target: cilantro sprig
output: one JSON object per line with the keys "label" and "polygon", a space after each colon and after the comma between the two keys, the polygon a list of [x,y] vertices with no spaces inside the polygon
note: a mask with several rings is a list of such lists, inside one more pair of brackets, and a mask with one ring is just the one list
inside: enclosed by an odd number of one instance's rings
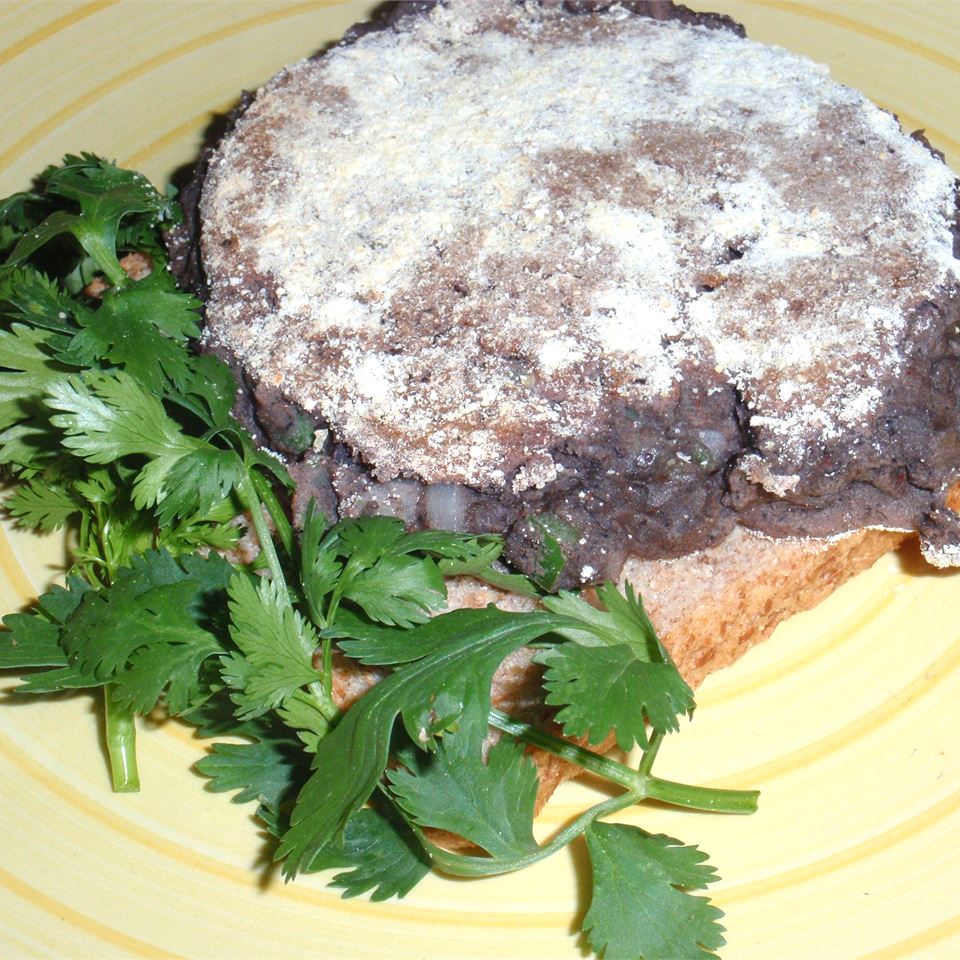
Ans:
{"label": "cilantro sprig", "polygon": [[[70,690],[103,696],[114,789],[137,789],[135,718],[162,711],[196,725],[201,736],[229,736],[196,765],[212,789],[254,802],[287,876],[329,869],[344,896],[403,897],[430,869],[471,878],[520,869],[576,842],[586,843],[592,871],[592,900],[583,933],[596,952],[617,957],[697,957],[723,944],[719,910],[697,894],[717,878],[698,848],[604,819],[648,799],[694,809],[740,814],[754,810],[757,794],[673,783],[651,770],[664,742],[695,702],[633,591],[600,586],[594,603],[573,593],[548,594],[550,570],[536,584],[502,567],[500,537],[429,530],[409,533],[394,517],[365,517],[332,523],[311,508],[296,531],[288,507],[289,478],[278,460],[258,448],[230,413],[237,387],[227,366],[195,349],[200,303],[177,288],[167,268],[161,232],[179,219],[176,204],[136,174],[84,153],[42,173],[35,189],[0,202],[0,466],[10,483],[5,510],[20,525],[42,531],[68,530],[73,558],[63,586],[54,586],[27,612],[9,614],[0,638],[0,667],[25,671],[16,696]],[[553,753],[608,781],[614,791],[542,844],[534,838],[533,819],[538,783],[530,747]],[[506,655],[531,643],[544,670],[544,696],[557,725],[547,729],[491,708],[491,678]],[[538,601],[530,612],[447,609],[446,577],[471,576]],[[347,710],[337,691],[337,680],[368,670],[381,679]],[[588,749],[613,738],[625,751],[638,746],[642,759],[633,767]],[[244,564],[232,552],[246,530],[257,541],[256,559]],[[151,266],[146,276],[126,273],[131,255]],[[453,833],[472,847],[453,849],[443,841]]]}
{"label": "cilantro sprig", "polygon": [[[132,582],[149,585],[164,562],[202,550],[228,550],[243,533],[233,519],[247,510],[255,524],[262,522],[260,503],[249,495],[259,473],[280,484],[290,483],[281,465],[257,449],[228,413],[236,386],[228,369],[216,359],[194,353],[189,339],[198,333],[198,300],[180,291],[168,271],[158,226],[176,223],[177,207],[141,176],[84,153],[42,173],[38,192],[18,195],[0,204],[5,261],[0,268],[0,313],[8,322],[0,337],[0,462],[17,485],[7,503],[8,512],[22,525],[49,531],[69,527],[75,539],[72,578],[91,594],[83,604],[84,614],[95,603],[107,604]],[[24,689],[104,686],[108,741],[115,790],[137,789],[132,720],[136,707],[147,713],[161,695],[176,714],[205,694],[188,678],[207,658],[186,652],[197,628],[190,617],[176,617],[178,600],[157,601],[154,609],[136,611],[129,623],[117,613],[102,624],[104,638],[134,632],[148,615],[169,621],[179,641],[132,649],[110,677],[106,668],[88,669],[87,650],[60,638],[68,659],[57,679],[33,679]],[[134,282],[120,264],[132,252],[151,263],[150,275]],[[107,288],[94,295],[88,283],[99,276]],[[129,674],[138,671],[145,679],[132,681]],[[10,646],[20,642],[14,628]]]}

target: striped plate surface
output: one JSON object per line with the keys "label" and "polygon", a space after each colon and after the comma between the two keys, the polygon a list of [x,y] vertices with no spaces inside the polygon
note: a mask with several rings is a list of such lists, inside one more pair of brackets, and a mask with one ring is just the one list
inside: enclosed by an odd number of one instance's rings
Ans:
{"label": "striped plate surface", "polygon": [[[774,639],[704,685],[695,724],[664,749],[659,768],[664,777],[763,789],[762,811],[754,818],[732,820],[646,809],[634,820],[705,847],[725,878],[715,896],[728,915],[728,960],[755,958],[948,958],[960,956],[960,759],[956,734],[960,711],[960,579],[926,570],[913,550],[884,559],[813,612],[784,625]],[[189,768],[205,748],[177,723],[143,727],[140,743],[142,794],[111,795],[98,740],[98,713],[82,696],[0,707],[0,957],[478,957],[583,957],[574,929],[587,904],[576,850],[523,875],[479,883],[429,879],[400,904],[342,901],[315,877],[285,885],[262,867],[263,845],[246,808],[209,793]],[[122,0],[81,3],[58,0],[0,2],[0,77],[5,119],[0,135],[0,192],[7,195],[67,150],[93,150],[140,167],[159,182],[190,159],[213,112],[228,108],[242,87],[255,87],[282,64],[321,47],[372,6],[370,0],[340,3],[245,0]],[[929,135],[960,170],[960,4],[955,0],[820,2],[706,0],[702,5],[732,13],[747,24],[752,36],[809,54]],[[62,545],[7,529],[0,531],[0,602],[3,613],[20,607],[57,574]],[[540,823],[546,835],[591,799],[586,786],[566,787]]]}

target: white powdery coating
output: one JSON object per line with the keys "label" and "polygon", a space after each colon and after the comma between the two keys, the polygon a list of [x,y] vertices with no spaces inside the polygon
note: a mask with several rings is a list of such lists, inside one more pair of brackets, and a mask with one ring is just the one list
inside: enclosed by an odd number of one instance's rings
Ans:
{"label": "white powdery coating", "polygon": [[921,551],[924,558],[932,566],[943,569],[960,567],[960,545],[952,544],[940,544],[934,545],[921,540]]}
{"label": "white powdery coating", "polygon": [[[741,390],[752,411],[758,449],[783,464],[779,478],[766,475],[770,490],[787,489],[810,435],[837,436],[870,416],[880,396],[873,383],[901,362],[896,349],[909,310],[957,274],[949,218],[954,204],[952,174],[887,115],[804,58],[715,30],[656,22],[613,9],[578,39],[558,13],[496,0],[454,0],[448,6],[291,68],[266,85],[212,164],[204,205],[204,257],[212,289],[208,333],[306,408],[317,412],[385,478],[414,473],[429,481],[495,486],[513,472],[515,491],[554,475],[549,450],[588,429],[610,395],[632,406],[670,395],[685,363],[706,360]],[[514,273],[523,280],[520,297],[510,286]]]}

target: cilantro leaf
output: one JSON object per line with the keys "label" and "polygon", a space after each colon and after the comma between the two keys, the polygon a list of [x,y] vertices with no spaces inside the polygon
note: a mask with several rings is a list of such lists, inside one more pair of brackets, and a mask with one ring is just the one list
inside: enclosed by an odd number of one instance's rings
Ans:
{"label": "cilantro leaf", "polygon": [[141,384],[156,392],[163,390],[169,381],[179,388],[185,386],[191,357],[182,347],[187,337],[198,336],[197,316],[198,300],[176,290],[170,275],[164,271],[156,271],[126,288],[114,288],[105,292],[98,308],[82,312],[79,317],[82,328],[72,339],[66,358],[79,365],[88,366],[101,359],[122,367]]}
{"label": "cilantro leaf", "polygon": [[5,616],[2,621],[6,631],[0,633],[0,669],[23,667],[64,667],[67,663],[67,655],[60,642],[60,636],[63,624],[79,605],[84,595],[90,588],[88,584],[76,577],[70,577],[65,587],[55,586],[38,599],[31,612],[15,613]]}
{"label": "cilantro leaf", "polygon": [[51,423],[65,431],[63,445],[91,463],[110,463],[120,458],[139,455],[148,458],[133,484],[133,504],[139,508],[158,505],[158,520],[167,524],[175,517],[208,510],[225,497],[243,476],[243,465],[236,451],[219,449],[202,439],[188,435],[166,412],[160,400],[127,373],[116,371],[109,374],[90,374],[65,378],[50,385],[46,403],[61,412],[51,417]]}
{"label": "cilantro leaf", "polygon": [[371,664],[389,655],[387,650],[394,649],[391,645],[396,641],[396,649],[402,661],[407,654],[403,647],[403,637],[408,636],[402,628],[379,625],[371,621],[362,614],[341,606],[336,612],[334,625],[320,632],[320,636],[325,639],[345,640],[345,651],[350,650],[349,657],[365,662],[365,656],[369,655]]}
{"label": "cilantro leaf", "polygon": [[211,780],[207,788],[215,792],[239,791],[231,800],[237,804],[256,800],[276,811],[291,798],[307,773],[305,759],[299,744],[291,738],[266,736],[257,742],[240,744],[213,743],[210,753],[195,764],[196,770]]}
{"label": "cilantro leaf", "polygon": [[[344,897],[354,897],[370,891],[374,901],[405,895],[430,871],[430,863],[410,829],[394,811],[385,805],[384,809],[365,808],[350,818],[340,842],[320,850],[306,868],[305,872],[349,868],[329,881],[331,886],[342,888]],[[255,728],[243,731],[244,735],[258,738],[258,742],[241,744],[214,743],[210,753],[195,765],[198,772],[212,779],[207,788],[215,792],[238,791],[232,800],[237,803],[259,800],[258,816],[274,836],[280,837],[288,827],[288,818],[282,811],[298,790],[309,772],[305,754],[293,739]]]}
{"label": "cilantro leaf", "polygon": [[388,549],[404,536],[404,526],[402,520],[380,515],[342,521],[330,530],[330,538],[337,541],[338,555],[349,557],[350,563],[344,573],[349,576],[372,565],[383,556]]}
{"label": "cilantro leaf", "polygon": [[[333,591],[337,600],[344,599],[356,604],[370,620],[392,626],[408,627],[426,621],[432,613],[446,606],[446,589],[442,575],[432,558],[410,556],[418,548],[411,544],[419,535],[405,535],[403,523],[395,518],[379,516],[345,520],[333,527],[321,541],[319,536],[324,521],[310,511],[301,543],[301,566],[304,572],[304,587],[312,610],[319,612],[325,595]],[[449,535],[439,534],[434,540],[449,539]]]}
{"label": "cilantro leaf", "polygon": [[645,749],[648,745],[645,720],[659,733],[673,732],[679,728],[678,715],[692,712],[694,706],[693,693],[672,663],[639,661],[633,648],[625,644],[590,649],[567,641],[540,653],[534,659],[548,667],[544,677],[547,705],[563,705],[556,717],[566,736],[581,737],[588,734],[590,743],[601,743],[613,729],[621,749],[629,751],[635,742]]}
{"label": "cilantro leaf", "polygon": [[410,532],[406,534],[391,547],[394,554],[419,552],[428,554],[434,557],[466,562],[472,562],[476,560],[489,561],[499,556],[503,546],[502,538],[491,535],[480,536],[437,529],[427,529]]}
{"label": "cilantro leaf", "polygon": [[545,677],[548,704],[564,706],[557,716],[567,736],[589,735],[591,743],[600,743],[614,729],[622,749],[630,749],[634,742],[647,747],[645,719],[661,734],[678,729],[678,714],[692,712],[695,706],[692,690],[683,680],[655,632],[641,602],[629,583],[622,594],[609,582],[595,590],[603,608],[594,607],[575,594],[564,591],[555,597],[543,597],[543,606],[582,624],[556,630],[570,641],[537,654],[536,660],[548,667]]}
{"label": "cilantro leaf", "polygon": [[[233,521],[238,510],[233,509],[233,515],[225,519],[220,518],[221,510],[219,505],[214,510],[201,514],[196,514],[161,527],[154,535],[158,546],[166,549],[174,555],[206,549],[222,552],[234,550],[243,534],[243,528]],[[230,499],[221,502],[230,505]]]}
{"label": "cilantro leaf", "polygon": [[[345,520],[333,527],[321,543],[317,530],[312,530],[308,514],[301,550],[306,592],[312,609],[319,611],[321,597],[335,589],[336,603],[342,598],[357,604],[371,621],[406,627],[422,622],[446,605],[445,576],[465,574],[479,577],[506,589],[513,589],[529,595],[538,595],[525,577],[498,572],[493,565],[503,551],[502,539],[495,537],[481,537],[439,530],[426,530],[405,534],[403,523],[396,518],[377,516]],[[344,562],[341,569],[337,569],[340,557]]]}
{"label": "cilantro leaf", "polygon": [[37,417],[22,421],[0,432],[0,465],[9,465],[16,471],[39,469],[52,460],[60,453],[58,432],[52,430],[46,418]]}
{"label": "cilantro leaf", "polygon": [[336,875],[329,885],[343,889],[343,898],[351,898],[372,890],[370,899],[376,902],[395,896],[403,898],[430,870],[430,862],[410,830],[397,815],[374,808],[365,808],[353,815],[347,823],[341,842],[318,851],[306,867],[306,872],[349,867],[348,871]]}
{"label": "cilantro leaf", "polygon": [[238,575],[231,580],[229,591],[231,622],[230,635],[240,652],[233,654],[224,660],[224,680],[238,691],[232,695],[241,719],[251,719],[277,707],[301,687],[322,680],[322,674],[312,666],[312,658],[318,644],[317,632],[293,607],[278,585],[264,578],[256,587],[248,576]]}
{"label": "cilantro leaf", "polygon": [[498,568],[497,564],[502,553],[504,544],[501,537],[470,537],[460,536],[444,549],[429,543],[419,549],[440,554],[438,566],[443,576],[472,576],[500,589],[532,597],[539,597],[539,592],[527,577],[520,574],[512,574]]}
{"label": "cilantro leaf", "polygon": [[86,252],[106,274],[111,283],[124,286],[127,280],[116,255],[118,230],[123,219],[133,214],[142,215],[142,221],[151,227],[174,215],[171,201],[162,195],[139,173],[122,169],[91,154],[67,157],[59,168],[47,168],[42,177],[46,195],[74,201],[79,207],[78,214],[57,209],[18,241],[8,260],[10,267],[22,264],[52,239],[65,234],[73,235]]}
{"label": "cilantro leaf", "polygon": [[[209,512],[229,495],[243,479],[245,473],[243,464],[236,451],[205,446],[193,450],[171,462],[159,460],[147,466],[141,475],[145,484],[158,482],[157,519],[162,524],[168,524],[176,518],[194,512],[202,514]],[[157,463],[156,472],[151,468]]]}
{"label": "cilantro leaf", "polygon": [[51,422],[65,431],[64,445],[78,456],[94,463],[105,464],[125,456],[142,455],[161,465],[153,468],[150,484],[141,477],[138,482],[147,488],[134,493],[142,504],[149,505],[162,498],[162,480],[176,461],[203,446],[202,441],[184,434],[178,424],[167,415],[159,399],[146,391],[133,377],[119,371],[109,374],[93,373],[61,379],[48,386],[47,403],[61,413],[51,417]]}
{"label": "cilantro leaf", "polygon": [[[255,740],[269,739],[272,735],[272,726],[266,719],[260,718],[248,721],[239,721],[235,714],[235,706],[229,696],[229,690],[223,684],[220,678],[218,664],[215,678],[211,678],[208,684],[209,696],[184,711],[180,718],[197,727],[197,735],[202,738],[209,738],[221,736],[232,736],[245,737]],[[285,737],[292,743],[293,737]]]}
{"label": "cilantro leaf", "polygon": [[88,307],[61,291],[57,283],[36,270],[17,268],[8,270],[0,270],[0,311],[13,321],[21,321],[31,326],[71,335],[77,331],[75,319],[91,312]]}
{"label": "cilantro leaf", "polygon": [[41,194],[30,192],[18,192],[0,201],[0,253],[6,254],[9,250],[23,234],[34,228],[45,217],[50,205]]}
{"label": "cilantro leaf", "polygon": [[[219,556],[186,556],[177,561],[163,551],[150,551],[134,559],[130,567],[121,569],[111,586],[100,590],[71,588],[81,593],[77,604],[60,622],[59,643],[67,658],[64,668],[31,676],[17,692],[32,693],[114,683],[113,700],[118,707],[147,713],[168,685],[172,712],[180,712],[202,695],[200,668],[206,659],[224,652],[224,646],[211,626],[209,609],[218,593],[222,594],[232,567]],[[64,599],[57,593],[46,605],[59,603],[65,609]]]}
{"label": "cilantro leaf", "polygon": [[526,577],[518,574],[509,574],[495,566],[503,551],[504,546],[502,537],[491,535],[480,536],[441,530],[423,530],[406,534],[389,548],[390,555],[424,553],[436,558],[438,567],[443,576],[470,575],[500,588],[530,596],[539,596],[538,592]]}
{"label": "cilantro leaf", "polygon": [[123,498],[123,485],[135,477],[136,471],[126,472],[116,469],[116,463],[108,467],[96,467],[83,472],[73,481],[73,489],[78,495],[90,504],[105,506],[112,504]]}
{"label": "cilantro leaf", "polygon": [[581,621],[582,627],[565,628],[559,631],[560,635],[584,646],[617,645],[626,643],[632,647],[639,660],[663,660],[669,656],[658,640],[653,626],[631,584],[627,583],[623,594],[610,582],[596,588],[596,594],[603,606],[599,608],[591,605],[576,594],[562,590],[555,596],[544,597],[541,602],[549,610]]}
{"label": "cilantro leaf", "polygon": [[12,690],[17,694],[45,694],[69,690],[75,690],[102,687],[105,682],[95,674],[69,663],[64,666],[35,673],[22,678],[24,682]]}
{"label": "cilantro leaf", "polygon": [[6,368],[0,374],[0,428],[6,428],[29,416],[33,408],[40,402],[51,387],[64,379],[68,369],[53,359],[49,350],[49,344],[54,335],[47,331],[33,329],[20,324],[13,324],[10,329],[0,331],[0,368]]}
{"label": "cilantro leaf", "polygon": [[326,518],[315,510],[315,503],[311,499],[305,514],[300,539],[300,569],[301,581],[307,603],[315,622],[322,624],[326,621],[323,612],[325,599],[334,589],[340,577],[342,566],[338,559],[335,539],[329,537],[321,543],[327,524]]}
{"label": "cilantro leaf", "polygon": [[208,440],[186,433],[177,421],[168,415],[161,400],[125,371],[93,372],[64,378],[49,385],[46,403],[59,412],[50,418],[50,422],[64,431],[63,446],[90,463],[111,463],[126,456],[148,458],[132,485],[133,505],[139,509],[156,506],[159,523],[168,524],[176,518],[210,511],[236,488],[253,464],[261,465],[283,482],[288,479],[282,465],[263,454],[251,455],[247,465],[235,450],[215,447]]}
{"label": "cilantro leaf", "polygon": [[[80,605],[91,585],[77,577],[68,577],[66,587],[54,586],[39,598],[30,612],[8,614],[2,619],[6,631],[0,632],[0,669],[15,667],[58,667],[27,678],[25,683],[14,689],[18,693],[34,692],[34,683],[46,684],[48,678],[80,674],[67,664],[67,653],[61,642],[63,625]],[[60,689],[55,680],[52,689]]]}
{"label": "cilantro leaf", "polygon": [[5,503],[6,508],[21,526],[38,529],[43,532],[50,532],[64,526],[69,519],[82,511],[83,506],[68,485],[45,478],[32,478],[21,481]]}
{"label": "cilantro leaf", "polygon": [[593,900],[582,924],[593,950],[607,958],[645,958],[649,960],[701,960],[724,944],[723,928],[718,922],[723,913],[705,898],[681,892],[685,889],[703,889],[717,878],[714,868],[704,863],[706,856],[695,847],[685,846],[667,836],[650,834],[635,826],[595,822],[585,831],[593,874]]}
{"label": "cilantro leaf", "polygon": [[286,726],[296,731],[306,751],[312,753],[316,751],[319,741],[329,733],[332,725],[315,697],[301,690],[296,690],[277,707],[277,714]]}
{"label": "cilantro leaf", "polygon": [[538,783],[536,768],[520,746],[504,738],[490,748],[485,764],[479,751],[462,753],[450,747],[445,737],[432,755],[410,750],[401,758],[408,768],[388,771],[390,790],[403,809],[419,824],[449,831],[477,844],[494,857],[514,859],[539,849],[532,830]]}
{"label": "cilantro leaf", "polygon": [[191,608],[198,590],[168,554],[154,553],[134,561],[133,567],[122,570],[112,585],[100,591],[90,591],[65,625],[63,642],[72,662],[95,673],[105,681],[113,678],[137,648],[145,645],[206,640],[206,632],[199,626]]}
{"label": "cilantro leaf", "polygon": [[446,604],[446,590],[442,574],[431,559],[389,555],[381,558],[372,566],[355,574],[344,591],[343,596],[357,604],[372,620],[389,625],[395,625],[406,628],[429,619],[430,613],[442,609]]}
{"label": "cilantro leaf", "polygon": [[[506,654],[569,621],[541,612],[518,614],[505,612],[491,606],[483,610],[457,610],[407,631],[397,631],[397,641],[380,640],[387,649],[380,662],[409,664],[381,681],[345,714],[333,731],[320,742],[314,761],[315,771],[300,794],[278,855],[287,858],[285,873],[291,877],[337,836],[349,819],[372,794],[386,766],[394,723],[399,715],[416,746],[428,749],[441,731],[457,726],[459,750],[478,750],[486,730],[493,673]],[[372,663],[378,659],[373,650],[367,651]]]}
{"label": "cilantro leaf", "polygon": [[36,604],[37,608],[47,617],[58,624],[64,624],[79,606],[84,596],[92,587],[82,579],[76,576],[68,576],[64,586],[55,585],[39,597]]}
{"label": "cilantro leaf", "polygon": [[236,398],[237,386],[234,376],[227,364],[211,354],[191,355],[184,382],[178,393],[170,395],[169,399],[188,409],[211,426],[236,430],[236,423],[232,417],[232,409]]}
{"label": "cilantro leaf", "polygon": [[188,709],[202,694],[203,686],[199,679],[204,661],[222,652],[222,645],[211,633],[193,634],[186,642],[183,636],[163,643],[156,642],[143,646],[130,655],[126,668],[115,677],[111,695],[113,702],[123,709],[142,714],[150,713],[166,689],[165,700],[169,715],[176,716]]}

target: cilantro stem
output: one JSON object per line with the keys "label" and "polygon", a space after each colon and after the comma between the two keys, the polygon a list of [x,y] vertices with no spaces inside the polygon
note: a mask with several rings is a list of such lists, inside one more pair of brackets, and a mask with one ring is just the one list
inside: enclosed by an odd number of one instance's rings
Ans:
{"label": "cilantro stem", "polygon": [[333,680],[333,651],[332,642],[329,637],[322,640],[322,661],[323,689],[326,697],[332,700]]}
{"label": "cilantro stem", "polygon": [[[138,792],[140,788],[136,748],[136,728],[133,710],[119,708],[113,700],[114,684],[106,683],[103,688],[104,708],[104,738],[110,765],[113,791],[119,793]],[[93,504],[94,525],[87,524],[83,533],[88,551],[96,558],[98,553],[90,548],[96,544],[99,548],[99,558],[92,564],[91,573],[98,565],[97,576],[104,587],[109,587],[115,580],[119,561],[111,547],[109,512],[105,513],[100,504]]]}
{"label": "cilantro stem", "polygon": [[115,235],[106,235],[102,229],[90,228],[78,223],[76,235],[84,249],[96,263],[103,272],[111,284],[116,287],[123,287],[130,281],[117,259]]}
{"label": "cilantro stem", "polygon": [[[289,598],[289,590],[261,504],[257,482],[254,474],[248,470],[246,476],[236,485],[236,492],[242,504],[251,517],[262,551],[274,581]],[[333,722],[339,718],[340,712],[333,700],[331,693],[324,684],[313,682],[308,685],[308,689],[315,698],[321,713],[328,721]],[[281,526],[278,533],[282,541],[285,535]],[[290,546],[292,550],[292,533]]]}
{"label": "cilantro stem", "polygon": [[274,580],[279,586],[286,590],[286,581],[281,567],[272,536],[266,521],[256,489],[256,483],[252,482],[249,470],[246,475],[236,486],[236,492],[243,506],[250,516],[262,551]]}
{"label": "cilantro stem", "polygon": [[308,685],[308,689],[317,702],[317,707],[325,720],[332,724],[340,719],[341,712],[334,701],[331,694],[321,682],[313,682]]}
{"label": "cilantro stem", "polygon": [[654,731],[650,737],[647,749],[643,751],[642,757],[638,767],[638,772],[643,775],[649,775],[664,738],[664,734],[659,731]]}
{"label": "cilantro stem", "polygon": [[751,814],[756,812],[759,790],[734,790],[699,786],[671,781],[651,776],[647,778],[646,798],[677,806],[709,812],[732,814]]}
{"label": "cilantro stem", "polygon": [[113,684],[108,684],[103,687],[105,718],[105,739],[110,763],[113,791],[118,792],[139,792],[140,786],[136,755],[136,731],[133,711],[119,709],[113,701]]}
{"label": "cilantro stem", "polygon": [[639,769],[635,770],[570,742],[547,733],[525,722],[518,721],[496,710],[490,710],[489,721],[491,726],[580,766],[592,773],[622,786],[635,795],[637,803],[645,799],[653,799],[676,806],[719,813],[748,814],[756,811],[759,792],[754,790],[735,790],[689,785],[661,779],[650,775],[649,770],[662,738],[655,733]]}
{"label": "cilantro stem", "polygon": [[266,508],[272,520],[279,539],[288,556],[293,556],[294,540],[293,528],[282,505],[267,478],[255,470],[250,470],[249,474],[253,487],[262,503]]}

